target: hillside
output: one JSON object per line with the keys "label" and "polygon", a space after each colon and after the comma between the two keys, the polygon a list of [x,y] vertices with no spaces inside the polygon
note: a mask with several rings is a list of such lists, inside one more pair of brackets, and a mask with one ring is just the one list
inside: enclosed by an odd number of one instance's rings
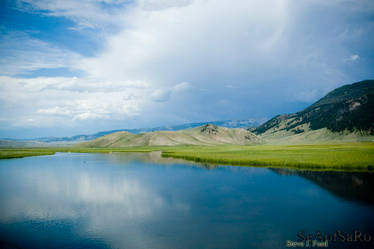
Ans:
{"label": "hillside", "polygon": [[374,133],[374,80],[367,80],[343,86],[332,91],[315,103],[300,112],[293,114],[285,114],[276,116],[258,127],[254,131],[255,134],[260,135],[268,140],[277,140],[281,142],[283,137],[287,139],[282,142],[291,141],[289,142],[308,141],[318,141],[322,142],[326,141],[339,140],[349,141],[368,140]]}
{"label": "hillside", "polygon": [[66,146],[70,146],[75,144],[93,140],[100,137],[110,134],[118,132],[128,132],[134,134],[138,134],[147,132],[162,131],[175,131],[182,130],[199,127],[208,124],[213,124],[219,126],[230,128],[253,128],[258,126],[259,122],[253,119],[246,119],[242,120],[233,120],[213,121],[209,122],[189,123],[179,125],[167,126],[162,126],[150,128],[124,129],[103,131],[92,134],[83,134],[67,137],[43,137],[31,139],[14,139],[6,138],[0,139],[0,147],[37,147]]}
{"label": "hillside", "polygon": [[162,146],[185,145],[209,145],[232,144],[238,144],[242,145],[258,143],[262,140],[250,131],[240,128],[232,128],[220,127],[212,124],[208,124],[200,127],[177,131],[161,131],[149,132],[138,134],[134,134],[127,132],[118,132],[101,137],[89,142],[80,144],[80,146],[87,147],[119,147],[142,146]]}

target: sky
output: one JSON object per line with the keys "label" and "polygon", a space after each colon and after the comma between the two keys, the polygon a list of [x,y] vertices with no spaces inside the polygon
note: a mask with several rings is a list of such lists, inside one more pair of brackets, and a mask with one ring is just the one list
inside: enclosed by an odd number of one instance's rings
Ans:
{"label": "sky", "polygon": [[374,77],[374,1],[366,0],[148,0],[0,0],[0,138],[27,138],[49,136],[67,136],[114,129],[137,128],[232,119],[253,119],[261,122],[278,114],[298,112],[337,87]]}

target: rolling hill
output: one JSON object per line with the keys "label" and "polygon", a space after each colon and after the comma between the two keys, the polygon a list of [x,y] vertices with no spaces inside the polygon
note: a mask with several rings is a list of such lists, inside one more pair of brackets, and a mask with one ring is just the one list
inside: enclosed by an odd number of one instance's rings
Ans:
{"label": "rolling hill", "polygon": [[219,126],[230,128],[252,128],[257,127],[260,123],[254,119],[243,119],[241,120],[229,120],[205,122],[189,123],[178,125],[166,126],[162,126],[150,128],[124,129],[113,130],[103,131],[92,134],[83,134],[67,137],[44,137],[29,139],[14,139],[6,138],[0,139],[0,147],[44,147],[53,146],[51,147],[60,146],[70,146],[75,144],[93,140],[100,137],[110,134],[118,132],[128,132],[134,134],[138,134],[147,132],[162,131],[175,131],[199,127],[208,124],[213,124]]}
{"label": "rolling hill", "polygon": [[142,146],[162,146],[185,145],[208,145],[231,144],[238,144],[243,145],[259,143],[261,139],[250,131],[240,128],[231,128],[221,127],[211,124],[206,125],[194,128],[177,131],[161,131],[149,132],[138,134],[134,134],[127,132],[118,132],[104,136],[88,142],[80,144],[80,146],[87,147],[119,147]]}
{"label": "rolling hill", "polygon": [[283,143],[311,142],[346,141],[372,140],[374,133],[374,80],[367,80],[343,86],[332,91],[324,97],[305,109],[297,113],[291,114],[284,114],[276,116],[253,130],[255,134],[259,135],[268,141]]}

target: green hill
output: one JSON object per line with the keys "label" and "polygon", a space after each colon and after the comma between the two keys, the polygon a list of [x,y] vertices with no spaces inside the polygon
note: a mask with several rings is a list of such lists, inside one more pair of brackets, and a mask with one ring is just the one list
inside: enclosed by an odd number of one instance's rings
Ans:
{"label": "green hill", "polygon": [[276,116],[258,127],[254,130],[254,134],[261,135],[265,140],[282,143],[284,142],[295,143],[305,141],[327,142],[336,140],[341,141],[352,141],[371,140],[374,133],[374,80],[367,80],[343,86],[332,91],[315,103],[300,112],[293,114],[285,114]]}
{"label": "green hill", "polygon": [[258,143],[262,140],[250,131],[240,128],[230,128],[220,127],[210,124],[209,124],[195,128],[177,131],[163,131],[149,132],[138,134],[134,134],[127,132],[118,132],[101,137],[86,143],[80,144],[80,146],[89,147],[119,147],[142,146],[164,146],[187,145],[211,145],[234,144],[245,145]]}

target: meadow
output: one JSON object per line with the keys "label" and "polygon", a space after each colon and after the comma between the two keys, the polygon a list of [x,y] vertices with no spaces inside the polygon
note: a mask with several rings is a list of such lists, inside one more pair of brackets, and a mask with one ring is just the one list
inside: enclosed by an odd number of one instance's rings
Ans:
{"label": "meadow", "polygon": [[49,148],[14,148],[0,149],[0,159],[5,159],[30,156],[45,155],[50,155],[56,152],[97,153],[126,152],[141,152],[162,151],[162,156],[190,160],[197,162],[223,165],[246,166],[271,167],[282,167],[313,170],[333,170],[356,171],[374,171],[374,142],[363,142],[361,143],[325,144],[313,145],[261,145],[249,146],[231,145],[209,146],[166,146],[144,147],[110,148],[87,148],[71,147]]}

